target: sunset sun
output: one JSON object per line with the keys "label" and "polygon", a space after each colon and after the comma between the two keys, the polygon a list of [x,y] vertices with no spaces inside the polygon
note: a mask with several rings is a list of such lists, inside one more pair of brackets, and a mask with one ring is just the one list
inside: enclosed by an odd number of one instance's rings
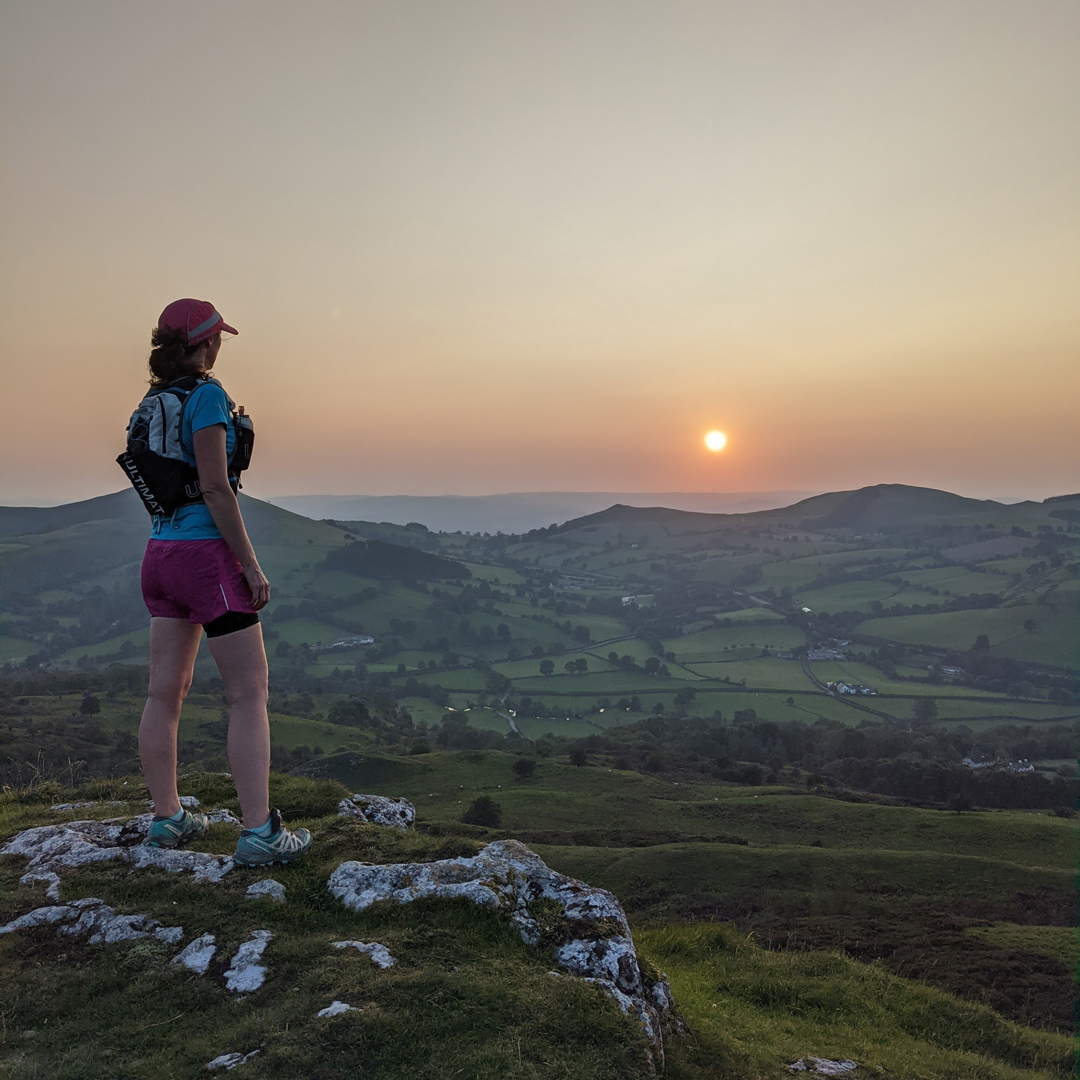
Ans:
{"label": "sunset sun", "polygon": [[706,434],[704,441],[707,448],[711,451],[717,452],[723,450],[727,442],[727,436],[722,432],[718,430],[713,430]]}

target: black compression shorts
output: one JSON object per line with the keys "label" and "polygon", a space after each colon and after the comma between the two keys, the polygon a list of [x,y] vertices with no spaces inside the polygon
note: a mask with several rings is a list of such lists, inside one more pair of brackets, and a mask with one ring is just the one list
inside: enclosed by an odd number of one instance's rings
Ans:
{"label": "black compression shorts", "polygon": [[242,630],[259,623],[259,615],[254,612],[227,611],[219,617],[202,625],[208,638],[214,638],[226,635]]}

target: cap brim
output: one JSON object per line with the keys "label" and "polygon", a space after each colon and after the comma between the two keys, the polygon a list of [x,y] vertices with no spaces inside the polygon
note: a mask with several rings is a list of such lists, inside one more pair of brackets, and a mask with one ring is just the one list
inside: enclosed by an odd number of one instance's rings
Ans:
{"label": "cap brim", "polygon": [[215,330],[215,333],[220,332],[226,332],[234,335],[238,335],[238,331],[230,325],[226,324],[222,321]]}

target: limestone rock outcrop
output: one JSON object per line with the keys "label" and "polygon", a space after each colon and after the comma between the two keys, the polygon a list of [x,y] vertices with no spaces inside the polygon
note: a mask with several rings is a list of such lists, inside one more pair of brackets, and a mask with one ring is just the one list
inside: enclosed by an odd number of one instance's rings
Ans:
{"label": "limestone rock outcrop", "polygon": [[414,805],[404,799],[394,799],[386,797],[366,795],[357,793],[340,801],[338,809],[339,816],[354,816],[370,823],[397,829],[406,829],[412,827],[415,817]]}
{"label": "limestone rock outcrop", "polygon": [[205,1067],[207,1071],[214,1071],[222,1069],[230,1071],[245,1063],[260,1052],[258,1048],[246,1054],[241,1054],[237,1052],[222,1054],[210,1061]]}
{"label": "limestone rock outcrop", "polygon": [[169,962],[174,965],[180,965],[197,974],[205,974],[216,951],[216,938],[213,934],[205,933],[191,942],[175,957]]}
{"label": "limestone rock outcrop", "polygon": [[331,946],[338,949],[354,948],[362,954],[367,955],[376,966],[385,970],[394,966],[397,962],[396,958],[392,956],[385,946],[376,942],[368,943],[354,940],[332,941]]}
{"label": "limestone rock outcrop", "polygon": [[316,1014],[318,1018],[331,1018],[348,1011],[352,1011],[354,1007],[340,1000],[334,1000],[329,1007],[319,1010]]}
{"label": "limestone rock outcrop", "polygon": [[177,944],[183,936],[182,927],[163,927],[158,921],[145,914],[121,915],[99,898],[83,898],[67,904],[37,908],[0,927],[0,935],[37,926],[59,924],[58,933],[70,936],[87,936],[90,944],[105,944],[149,938],[169,944]]}
{"label": "limestone rock outcrop", "polygon": [[845,1076],[858,1069],[858,1065],[855,1061],[848,1059],[842,1059],[838,1060],[813,1057],[806,1057],[805,1059],[801,1058],[788,1066],[789,1073],[808,1072],[816,1076],[825,1076],[830,1077]]}
{"label": "limestone rock outcrop", "polygon": [[286,890],[284,885],[273,879],[263,879],[248,886],[245,892],[246,897],[250,899],[268,898],[278,903],[284,903]]}
{"label": "limestone rock outcrop", "polygon": [[146,847],[144,843],[152,817],[149,813],[128,819],[82,820],[24,830],[0,847],[0,854],[24,855],[29,859],[21,884],[48,883],[47,897],[58,900],[60,874],[65,870],[90,863],[118,859],[132,864],[138,869],[154,867],[171,872],[191,872],[198,881],[217,882],[233,867],[232,857],[197,852]]}
{"label": "limestone rock outcrop", "polygon": [[515,840],[490,843],[475,856],[442,860],[429,863],[371,864],[351,861],[340,864],[328,880],[331,893],[353,911],[361,911],[382,900],[405,903],[424,898],[450,899],[463,898],[485,907],[506,911],[526,943],[551,945],[557,963],[566,973],[592,981],[639,1021],[651,1043],[657,1064],[663,1064],[662,1026],[673,1016],[673,1002],[665,976],[650,977],[638,960],[625,914],[614,894],[551,870],[537,854]]}
{"label": "limestone rock outcrop", "polygon": [[227,989],[237,993],[248,993],[258,989],[262,986],[267,974],[267,968],[260,963],[263,953],[274,935],[268,930],[254,930],[249,939],[241,944],[224,976]]}

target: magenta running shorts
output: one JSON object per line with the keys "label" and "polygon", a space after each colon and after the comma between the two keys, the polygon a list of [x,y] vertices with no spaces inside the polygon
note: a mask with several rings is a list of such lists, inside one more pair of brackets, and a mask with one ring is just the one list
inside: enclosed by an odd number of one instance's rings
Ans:
{"label": "magenta running shorts", "polygon": [[143,597],[151,616],[187,620],[191,623],[205,625],[229,612],[253,613],[252,598],[239,562],[224,539],[168,540],[149,539],[142,565],[141,582]]}

